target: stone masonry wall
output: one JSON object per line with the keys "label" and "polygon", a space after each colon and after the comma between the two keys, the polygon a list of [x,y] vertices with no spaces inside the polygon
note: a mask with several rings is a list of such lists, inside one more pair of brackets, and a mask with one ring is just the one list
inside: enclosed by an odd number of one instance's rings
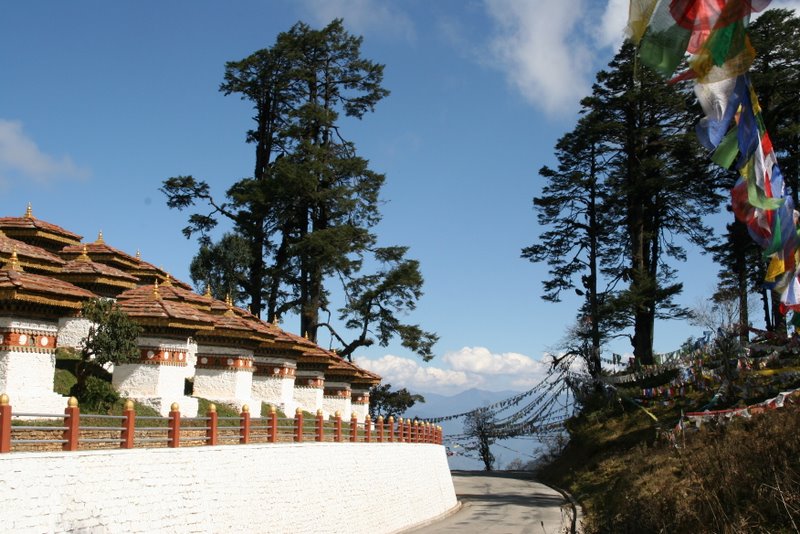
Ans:
{"label": "stone masonry wall", "polygon": [[454,508],[457,503],[443,446],[427,444],[374,443],[370,444],[317,443],[313,444],[279,444],[49,453],[14,453],[0,455],[0,509],[2,513],[2,529],[9,532],[186,533],[246,532],[251,533],[391,533],[428,521]]}

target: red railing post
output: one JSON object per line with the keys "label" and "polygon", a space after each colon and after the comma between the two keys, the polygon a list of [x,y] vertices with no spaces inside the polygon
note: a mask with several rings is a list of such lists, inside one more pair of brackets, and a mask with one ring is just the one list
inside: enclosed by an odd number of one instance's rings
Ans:
{"label": "red railing post", "polygon": [[443,444],[443,430],[441,426],[438,426],[437,432],[438,436],[438,444],[441,445]]}
{"label": "red railing post", "polygon": [[211,403],[208,407],[207,415],[208,421],[208,426],[206,432],[206,440],[208,445],[212,446],[218,444],[218,417],[215,404]]}
{"label": "red railing post", "polygon": [[169,428],[168,433],[168,447],[173,448],[178,448],[180,445],[180,412],[178,403],[172,403],[169,414],[169,419],[168,424]]}
{"label": "red railing post", "polygon": [[269,432],[269,440],[272,444],[277,442],[277,435],[278,431],[277,426],[277,411],[275,406],[270,406]]}
{"label": "red railing post", "polygon": [[419,443],[420,441],[420,424],[419,420],[414,420],[413,422],[412,431],[413,433],[412,438],[412,442],[415,443]]}
{"label": "red railing post", "polygon": [[350,436],[350,442],[356,442],[357,440],[358,421],[355,413],[351,413]]}
{"label": "red railing post", "polygon": [[0,453],[6,453],[10,452],[11,446],[11,423],[12,409],[9,403],[9,398],[7,394],[3,393],[0,397]]}
{"label": "red railing post", "polygon": [[63,433],[63,439],[67,441],[62,445],[63,451],[74,451],[78,450],[79,439],[80,413],[76,397],[70,397],[68,401],[68,405],[65,410],[64,423],[65,429]]}
{"label": "red railing post", "polygon": [[431,423],[426,422],[425,425],[425,442],[428,443],[432,443],[432,427]]}
{"label": "red railing post", "polygon": [[342,442],[342,420],[340,411],[335,411],[335,435],[334,440],[337,442]]}
{"label": "red railing post", "polygon": [[397,427],[397,441],[401,443],[404,442],[404,430],[405,422],[404,420],[401,416],[398,420]]}
{"label": "red railing post", "polygon": [[390,415],[388,419],[388,426],[389,434],[388,441],[390,442],[394,442],[395,440],[395,436],[394,417]]}
{"label": "red railing post", "polygon": [[120,449],[121,448],[129,449],[134,448],[135,428],[135,416],[134,403],[130,400],[125,400],[123,415],[124,418],[121,435]]}
{"label": "red railing post", "polygon": [[383,442],[384,440],[384,420],[382,415],[379,415],[376,425],[377,425],[378,437],[378,442]]}
{"label": "red railing post", "polygon": [[242,406],[240,417],[240,435],[239,444],[246,444],[250,442],[251,421],[250,423],[251,416],[249,410],[249,406],[246,404]]}
{"label": "red railing post", "polygon": [[324,419],[322,410],[318,408],[316,418],[316,442],[324,442]]}
{"label": "red railing post", "polygon": [[367,443],[371,442],[371,419],[369,414],[366,414],[365,417],[364,425],[365,431],[365,440]]}
{"label": "red railing post", "polygon": [[294,425],[295,425],[294,440],[296,442],[303,442],[303,414],[302,410],[299,406],[296,410]]}

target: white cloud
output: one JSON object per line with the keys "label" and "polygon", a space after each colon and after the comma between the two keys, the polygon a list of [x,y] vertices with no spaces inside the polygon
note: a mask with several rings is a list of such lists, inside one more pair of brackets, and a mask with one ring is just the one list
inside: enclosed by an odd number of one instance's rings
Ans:
{"label": "white cloud", "polygon": [[413,40],[416,36],[414,26],[410,18],[398,8],[398,4],[379,0],[303,0],[302,3],[317,24],[327,24],[335,18],[342,18],[346,27],[357,34],[378,34],[398,37],[408,40]]}
{"label": "white cloud", "polygon": [[447,352],[442,359],[455,370],[478,374],[495,375],[517,375],[521,374],[536,375],[540,374],[547,364],[519,353],[512,353],[494,354],[486,347],[464,347],[457,351]]}
{"label": "white cloud", "polygon": [[538,360],[519,353],[493,353],[486,347],[465,347],[456,351],[450,351],[430,364],[423,364],[417,359],[386,355],[377,359],[356,358],[356,364],[381,375],[384,383],[390,383],[394,388],[405,387],[411,390],[449,395],[472,388],[476,388],[494,391],[512,390],[521,391],[528,389],[541,381],[549,370],[552,358],[549,354],[545,354]]}
{"label": "white cloud", "polygon": [[498,67],[504,71],[509,82],[533,105],[552,115],[558,115],[574,112],[580,99],[586,95],[590,86],[588,79],[593,67],[593,56],[591,47],[587,41],[578,37],[580,16],[584,9],[584,0],[575,0],[568,2],[561,0],[540,0],[535,3],[515,0],[485,0],[486,9],[496,24],[496,32],[490,43],[490,49]]}
{"label": "white cloud", "polygon": [[89,177],[89,171],[76,165],[69,156],[54,157],[41,151],[35,142],[24,133],[22,122],[0,119],[0,183],[8,183],[13,176],[33,180],[39,183],[45,183],[58,179],[69,178],[84,179]]}
{"label": "white cloud", "polygon": [[600,24],[595,36],[598,45],[616,50],[620,47],[625,38],[625,30],[627,25],[629,0],[609,0],[601,18]]}
{"label": "white cloud", "polygon": [[440,368],[431,366],[422,366],[417,360],[390,355],[386,355],[378,359],[356,358],[355,363],[360,366],[381,375],[383,383],[389,383],[396,387],[406,387],[413,391],[437,391],[452,392],[478,386],[483,382],[479,377],[468,377],[465,372]]}
{"label": "white cloud", "polygon": [[768,5],[770,9],[780,8],[785,9],[792,9],[796,11],[796,12],[800,12],[800,0],[775,0]]}

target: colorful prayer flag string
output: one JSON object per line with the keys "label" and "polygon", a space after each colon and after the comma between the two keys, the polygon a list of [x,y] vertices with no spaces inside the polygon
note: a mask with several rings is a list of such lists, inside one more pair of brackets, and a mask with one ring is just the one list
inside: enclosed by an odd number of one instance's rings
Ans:
{"label": "colorful prayer flag string", "polygon": [[781,294],[781,312],[800,311],[800,285],[798,263],[800,244],[797,228],[798,214],[786,189],[773,147],[766,129],[756,94],[747,74],[756,54],[746,33],[751,14],[765,9],[771,0],[630,0],[628,31],[633,42],[638,45],[641,61],[664,76],[671,77],[688,52],[689,69],[672,78],[672,82],[692,79],[696,81],[694,90],[705,115],[696,128],[702,146],[712,152],[712,160],[727,169],[734,164],[740,176],[731,193],[732,207],[736,217],[746,225],[751,236],[764,250],[764,257],[770,259],[765,282]]}

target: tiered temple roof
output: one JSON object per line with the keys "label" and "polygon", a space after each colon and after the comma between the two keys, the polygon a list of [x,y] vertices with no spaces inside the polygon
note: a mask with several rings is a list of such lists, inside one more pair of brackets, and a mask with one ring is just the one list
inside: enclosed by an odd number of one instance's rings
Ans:
{"label": "tiered temple roof", "polygon": [[101,231],[93,243],[81,243],[82,237],[53,224],[34,218],[30,204],[23,217],[0,217],[0,261],[7,260],[6,267],[0,269],[0,302],[36,304],[78,312],[84,300],[98,296],[116,297],[120,306],[133,320],[152,332],[171,330],[206,339],[229,340],[240,346],[245,345],[265,354],[277,354],[297,360],[298,365],[321,370],[331,368],[363,383],[379,383],[380,377],[345,361],[333,352],[324,350],[308,339],[284,331],[274,324],[263,321],[246,310],[213,298],[210,294],[200,295],[192,291],[189,284],[172,278],[164,270],[142,260],[139,253],[133,256],[106,244]]}

